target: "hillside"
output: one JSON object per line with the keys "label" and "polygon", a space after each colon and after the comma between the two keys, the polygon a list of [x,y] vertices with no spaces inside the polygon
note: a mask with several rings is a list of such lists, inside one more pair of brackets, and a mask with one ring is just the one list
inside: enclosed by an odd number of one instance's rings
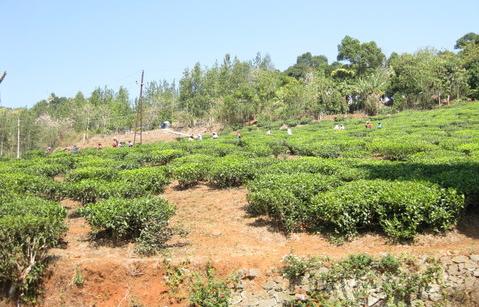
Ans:
{"label": "hillside", "polygon": [[[470,102],[428,111],[406,111],[391,115],[371,117],[368,128],[366,118],[326,120],[292,127],[291,136],[277,125],[243,128],[240,139],[233,133],[220,134],[217,140],[208,135],[201,141],[168,141],[127,148],[82,148],[79,153],[59,152],[23,160],[0,161],[0,187],[8,192],[0,197],[0,235],[9,241],[2,247],[0,283],[8,291],[14,284],[21,299],[30,300],[36,296],[40,306],[184,306],[190,304],[217,306],[224,301],[241,306],[277,306],[288,303],[311,305],[336,302],[380,306],[392,302],[409,304],[416,299],[428,305],[439,302],[469,306],[479,303],[479,102]],[[31,253],[36,248],[34,269],[21,278]],[[37,237],[45,243],[41,247],[32,243],[26,250],[23,243]],[[210,264],[216,274],[202,273]],[[20,266],[8,265],[15,256]],[[363,280],[375,286],[369,290]],[[330,257],[318,260],[306,257]]]}

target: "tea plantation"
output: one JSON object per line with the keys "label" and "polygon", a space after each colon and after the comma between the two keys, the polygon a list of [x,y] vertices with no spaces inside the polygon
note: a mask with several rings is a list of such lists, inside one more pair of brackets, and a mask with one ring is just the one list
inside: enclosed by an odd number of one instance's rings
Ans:
{"label": "tea plantation", "polygon": [[[169,226],[169,219],[174,215],[175,207],[160,196],[164,188],[174,181],[180,190],[202,183],[221,189],[245,185],[248,190],[248,214],[266,217],[285,234],[297,231],[319,232],[334,240],[352,239],[364,231],[380,233],[395,242],[412,241],[418,233],[431,232],[440,233],[453,228],[462,214],[477,205],[479,198],[479,103],[466,103],[429,111],[407,111],[398,114],[371,118],[374,128],[365,128],[365,119],[326,121],[302,125],[291,123],[293,134],[289,135],[276,125],[243,129],[241,140],[226,131],[217,139],[206,138],[201,141],[180,140],[176,142],[137,146],[132,148],[84,149],[77,154],[59,151],[46,156],[43,152],[32,152],[28,159],[0,161],[0,287],[12,296],[28,297],[34,293],[47,263],[48,249],[58,245],[66,230],[65,220],[66,212],[58,202],[67,198],[79,201],[84,206],[78,211],[92,227],[94,237],[103,240],[135,242],[139,254],[152,254],[161,249],[175,230]],[[344,124],[345,130],[333,130],[334,124]]]}

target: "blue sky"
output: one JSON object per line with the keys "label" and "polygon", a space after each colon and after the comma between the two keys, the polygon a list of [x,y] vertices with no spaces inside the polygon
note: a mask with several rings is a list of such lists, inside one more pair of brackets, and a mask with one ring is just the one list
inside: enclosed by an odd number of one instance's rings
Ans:
{"label": "blue sky", "polygon": [[306,51],[326,55],[331,62],[336,59],[338,42],[347,34],[363,41],[375,40],[387,56],[393,51],[412,52],[422,47],[434,47],[438,49],[452,49],[456,39],[468,32],[479,32],[479,1],[413,0],[391,1],[308,1],[304,0],[290,1],[268,0],[204,1],[162,1],[82,0],[76,1],[0,0],[0,71],[7,70],[9,74],[0,86],[1,106],[30,106],[54,92],[60,96],[72,96],[79,90],[88,95],[97,86],[107,86],[116,89],[121,85],[127,86],[131,98],[137,95],[138,89],[135,83],[139,76],[141,69],[145,69],[145,80],[179,79],[184,69],[199,61],[203,65],[211,65],[228,53],[244,60],[252,59],[258,51],[270,55],[276,67],[282,70],[294,63],[297,56]]}

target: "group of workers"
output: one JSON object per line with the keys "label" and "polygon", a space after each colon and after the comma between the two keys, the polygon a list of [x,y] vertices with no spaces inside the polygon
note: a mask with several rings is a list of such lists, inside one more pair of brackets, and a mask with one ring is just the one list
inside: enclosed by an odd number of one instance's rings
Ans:
{"label": "group of workers", "polygon": [[[368,129],[372,129],[374,127],[372,122],[368,120],[365,124],[365,127]],[[380,122],[377,123],[377,128],[380,129],[382,128],[382,123]]]}
{"label": "group of workers", "polygon": [[[117,138],[113,138],[112,148],[122,147],[126,147],[125,146],[129,147],[133,147],[133,144],[131,140],[127,140],[129,141],[127,143],[119,141]],[[97,149],[101,149],[103,144],[99,143],[98,142]]]}
{"label": "group of workers", "polygon": [[[197,141],[202,141],[203,139],[203,135],[202,133],[198,133],[196,136],[192,134],[189,135],[188,140],[190,141],[199,140]],[[218,136],[217,132],[212,132],[211,137],[213,139],[218,139],[219,136]]]}
{"label": "group of workers", "polygon": [[[120,142],[117,138],[113,138],[112,148],[123,147],[133,147],[133,144],[131,140],[127,141],[127,143],[123,142]],[[200,141],[203,140],[203,135],[200,133],[195,136],[192,134],[189,135],[188,140],[191,141],[196,140]],[[72,153],[78,153],[80,149],[75,145],[73,145],[69,148],[65,148],[64,151],[68,151],[68,150]],[[332,128],[335,130],[345,130],[345,126],[342,124],[337,124]],[[373,123],[368,120],[365,124],[365,128],[369,129],[373,129]],[[213,139],[218,139],[219,137],[218,132],[212,132],[211,137]],[[290,126],[286,128],[287,135],[293,135],[292,130]],[[241,134],[239,130],[236,133],[236,139],[241,142]],[[53,149],[51,146],[47,146],[46,153],[48,154],[52,153]],[[383,128],[382,123],[378,121],[376,128],[379,129]],[[96,144],[96,149],[101,150],[103,147],[101,143]],[[266,131],[267,136],[272,134],[270,129]]]}

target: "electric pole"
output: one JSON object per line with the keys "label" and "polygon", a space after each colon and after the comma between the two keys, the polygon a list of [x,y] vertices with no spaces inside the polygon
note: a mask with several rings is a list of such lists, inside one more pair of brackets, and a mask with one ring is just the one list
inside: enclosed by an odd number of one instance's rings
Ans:
{"label": "electric pole", "polygon": [[143,121],[143,107],[142,98],[144,79],[144,71],[143,69],[141,74],[140,89],[140,93],[137,105],[137,114],[135,122],[135,127],[134,140],[133,142],[135,145],[136,141],[136,132],[138,125],[138,119],[139,117],[140,125],[140,142],[138,143],[142,144]]}
{"label": "electric pole", "polygon": [[18,117],[17,124],[17,159],[21,158],[20,157],[20,117]]}

